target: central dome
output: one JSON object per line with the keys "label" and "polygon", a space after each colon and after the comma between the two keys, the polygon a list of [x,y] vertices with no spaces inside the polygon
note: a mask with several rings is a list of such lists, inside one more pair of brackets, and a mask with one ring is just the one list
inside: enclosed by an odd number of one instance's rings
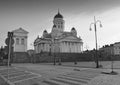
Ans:
{"label": "central dome", "polygon": [[63,16],[58,12],[59,13],[55,15],[54,18],[63,18]]}

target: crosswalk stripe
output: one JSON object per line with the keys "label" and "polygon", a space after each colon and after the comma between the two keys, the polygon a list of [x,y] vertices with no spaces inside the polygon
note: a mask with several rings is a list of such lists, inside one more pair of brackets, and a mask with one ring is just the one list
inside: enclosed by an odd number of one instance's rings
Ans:
{"label": "crosswalk stripe", "polygon": [[9,73],[12,73],[10,74],[18,72],[18,70],[14,70],[16,69],[12,70],[14,69],[10,70],[5,70],[2,72],[0,72],[1,75],[4,75],[8,73],[8,72],[9,71]]}
{"label": "crosswalk stripe", "polygon": [[71,85],[81,85],[80,82],[78,82],[71,80],[64,79],[58,78],[52,78],[54,79],[50,79],[52,80],[64,83]]}
{"label": "crosswalk stripe", "polygon": [[61,83],[63,82],[56,81],[49,79],[45,80],[42,82],[45,83],[49,85],[68,85],[70,84]]}
{"label": "crosswalk stripe", "polygon": [[81,79],[74,78],[70,77],[56,77],[59,78],[70,80],[76,81],[82,83],[87,83],[88,81]]}
{"label": "crosswalk stripe", "polygon": [[20,80],[15,81],[12,83],[17,83],[28,80],[38,78],[40,77],[36,76],[34,77],[32,77]]}
{"label": "crosswalk stripe", "polygon": [[[9,73],[9,76],[12,75],[24,73],[27,73],[23,71],[17,71],[19,72]],[[3,76],[7,76],[7,74],[2,74]]]}
{"label": "crosswalk stripe", "polygon": [[[23,73],[21,74],[13,76],[15,75],[9,75],[9,79],[20,77],[25,75],[27,75],[25,76],[30,75],[30,73]],[[7,78],[7,74],[6,76],[3,77]]]}
{"label": "crosswalk stripe", "polygon": [[89,80],[90,82],[91,78],[84,77],[82,76],[78,76],[68,75],[64,75],[62,76],[68,77],[77,78],[78,79]]}
{"label": "crosswalk stripe", "polygon": [[[7,68],[5,69],[0,69],[0,74],[3,78],[8,81],[8,83],[11,85],[15,85],[13,84],[17,83],[31,79],[38,78],[42,76],[39,74],[28,71],[23,70],[15,68]],[[9,79],[7,80],[8,72],[9,69]]]}
{"label": "crosswalk stripe", "polygon": [[14,83],[23,81],[31,79],[38,78],[38,76],[36,75],[25,75],[23,76],[19,76],[21,77],[17,76],[19,77],[9,79],[9,81]]}

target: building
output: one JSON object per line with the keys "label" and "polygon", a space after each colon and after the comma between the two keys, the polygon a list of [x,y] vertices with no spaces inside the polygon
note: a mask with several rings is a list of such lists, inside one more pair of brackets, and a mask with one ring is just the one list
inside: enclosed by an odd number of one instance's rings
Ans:
{"label": "building", "polygon": [[21,28],[11,31],[13,32],[13,36],[14,40],[15,41],[13,47],[14,45],[14,52],[27,52],[27,41],[28,35],[27,37],[28,33],[28,32]]}
{"label": "building", "polygon": [[120,42],[116,42],[115,44],[114,42],[114,55],[120,55]]}
{"label": "building", "polygon": [[106,45],[99,49],[103,54],[104,52],[104,54],[109,56],[110,55],[114,55],[114,44],[109,44],[111,45]]}
{"label": "building", "polygon": [[39,36],[35,39],[34,43],[35,53],[45,52],[49,52],[62,53],[80,53],[84,50],[82,50],[83,46],[83,43],[81,37],[78,37],[77,35],[77,31],[74,27],[70,29],[72,30],[69,32],[64,31],[65,27],[64,24],[65,26],[65,22],[62,15],[61,15],[58,10],[58,14],[55,15],[53,21],[53,25],[52,29],[50,33],[46,32],[48,31],[46,30],[43,31],[43,34],[40,38]]}
{"label": "building", "polygon": [[28,51],[27,49],[27,52],[29,55],[30,56],[34,54],[34,50],[33,49],[29,49]]}
{"label": "building", "polygon": [[116,42],[116,43],[108,45],[106,45],[101,48],[99,49],[105,52],[104,53],[111,55],[120,55],[120,42]]}

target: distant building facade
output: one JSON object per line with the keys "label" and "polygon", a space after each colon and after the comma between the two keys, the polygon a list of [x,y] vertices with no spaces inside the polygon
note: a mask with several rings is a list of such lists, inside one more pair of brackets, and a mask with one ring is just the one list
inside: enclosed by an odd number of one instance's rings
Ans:
{"label": "distant building facade", "polygon": [[100,51],[105,53],[107,55],[114,55],[114,44],[110,44],[112,45],[106,45],[101,48],[100,47]]}
{"label": "distant building facade", "polygon": [[120,42],[116,42],[115,44],[114,42],[114,54],[116,55],[120,55]]}
{"label": "distant building facade", "polygon": [[27,52],[27,44],[28,32],[21,28],[11,31],[13,32],[13,36],[14,40],[15,41],[13,47],[14,45],[14,52]]}
{"label": "distant building facade", "polygon": [[83,42],[81,38],[82,37],[77,37],[77,32],[75,28],[73,27],[70,32],[68,32],[64,31],[65,27],[65,25],[64,27],[65,22],[62,15],[58,12],[59,13],[55,15],[53,21],[53,25],[52,29],[50,33],[46,32],[48,31],[46,30],[43,31],[43,35],[41,37],[37,37],[34,42],[34,45],[35,53],[46,52],[66,53],[80,53],[84,50],[82,50],[83,46]]}
{"label": "distant building facade", "polygon": [[101,48],[99,49],[105,52],[103,53],[115,55],[120,55],[120,42],[116,42],[116,43],[110,45],[106,45]]}

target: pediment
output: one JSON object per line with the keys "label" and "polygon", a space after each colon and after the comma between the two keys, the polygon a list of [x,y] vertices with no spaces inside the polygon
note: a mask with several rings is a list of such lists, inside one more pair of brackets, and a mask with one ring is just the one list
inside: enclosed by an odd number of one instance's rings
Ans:
{"label": "pediment", "polygon": [[21,28],[14,30],[11,32],[18,33],[23,33],[27,34],[29,33],[25,30]]}

